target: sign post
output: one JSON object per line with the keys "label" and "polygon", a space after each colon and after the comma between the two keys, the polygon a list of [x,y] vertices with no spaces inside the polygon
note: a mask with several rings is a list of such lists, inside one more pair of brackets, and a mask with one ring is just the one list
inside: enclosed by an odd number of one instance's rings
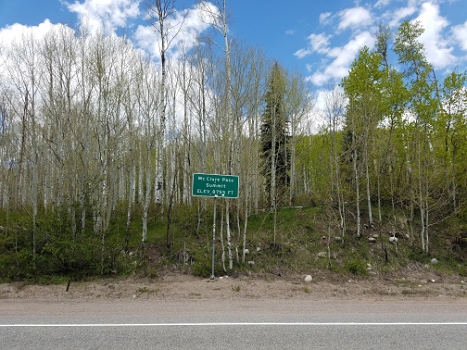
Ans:
{"label": "sign post", "polygon": [[212,261],[211,268],[212,266],[212,271],[210,279],[213,280],[215,279],[214,267],[215,253],[215,243],[216,223],[216,200],[217,196],[215,196],[214,199],[214,206],[213,221],[213,225],[212,244]]}
{"label": "sign post", "polygon": [[216,216],[216,200],[218,197],[229,198],[238,198],[239,186],[239,180],[238,176],[213,174],[195,173],[193,175],[193,183],[192,194],[193,196],[208,197],[214,197],[213,231],[212,254],[212,273],[210,278],[211,280],[215,279],[214,269],[215,249]]}

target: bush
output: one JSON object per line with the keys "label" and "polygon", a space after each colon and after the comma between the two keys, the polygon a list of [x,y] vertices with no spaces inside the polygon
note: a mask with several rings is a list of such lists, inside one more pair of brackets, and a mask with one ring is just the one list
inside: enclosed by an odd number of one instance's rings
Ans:
{"label": "bush", "polygon": [[364,261],[357,259],[353,259],[345,263],[345,269],[349,272],[356,275],[360,275],[363,276],[368,274],[367,267],[366,263]]}
{"label": "bush", "polygon": [[467,277],[467,266],[463,265],[460,265],[458,269],[458,274],[463,277]]}

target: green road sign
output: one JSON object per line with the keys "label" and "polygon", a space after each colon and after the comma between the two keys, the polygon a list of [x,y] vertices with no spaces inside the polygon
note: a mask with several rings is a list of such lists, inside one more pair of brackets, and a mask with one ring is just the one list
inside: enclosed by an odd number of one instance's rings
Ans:
{"label": "green road sign", "polygon": [[192,192],[193,196],[215,197],[234,198],[238,198],[239,186],[239,180],[238,176],[213,174],[193,173],[193,187]]}

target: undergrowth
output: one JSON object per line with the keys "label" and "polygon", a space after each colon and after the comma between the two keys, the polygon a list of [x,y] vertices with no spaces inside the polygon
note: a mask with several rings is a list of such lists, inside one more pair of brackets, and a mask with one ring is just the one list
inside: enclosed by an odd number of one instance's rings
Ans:
{"label": "undergrowth", "polygon": [[[376,223],[370,228],[362,224],[361,236],[357,237],[354,216],[349,215],[344,236],[337,221],[329,213],[329,208],[320,206],[287,208],[279,210],[275,221],[273,213],[267,210],[248,216],[245,247],[243,245],[244,219],[241,215],[237,221],[235,207],[231,214],[230,237],[232,269],[229,268],[229,256],[225,218],[220,214],[223,209],[221,202],[216,222],[214,272],[216,276],[238,274],[278,275],[308,273],[312,271],[326,270],[338,274],[352,274],[358,276],[365,276],[371,273],[390,273],[413,263],[424,265],[429,264],[440,273],[456,273],[467,277],[467,240],[458,220],[444,221],[440,227],[431,227],[429,253],[423,252],[418,237],[413,233],[419,230],[416,221],[409,226],[396,227],[398,244],[389,243],[389,237],[393,230],[388,216],[383,215],[382,223]],[[127,247],[125,242],[127,237],[125,207],[118,208],[104,237],[93,232],[91,219],[88,226],[73,232],[71,223],[63,222],[54,217],[42,216],[37,225],[35,238],[36,250],[32,249],[32,229],[28,212],[9,214],[9,226],[0,226],[0,281],[6,282],[20,280],[42,283],[64,283],[71,279],[75,280],[106,276],[122,276],[133,275],[154,278],[169,271],[207,277],[212,275],[213,208],[208,201],[199,216],[196,207],[177,206],[172,209],[169,228],[161,208],[151,207],[147,238],[143,245],[141,239],[140,208],[135,207],[130,227]],[[4,222],[6,212],[0,212],[0,221]]]}

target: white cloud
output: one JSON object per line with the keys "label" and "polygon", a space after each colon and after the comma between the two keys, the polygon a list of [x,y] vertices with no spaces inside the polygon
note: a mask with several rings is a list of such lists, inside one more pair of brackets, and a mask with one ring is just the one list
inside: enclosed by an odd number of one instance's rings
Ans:
{"label": "white cloud", "polygon": [[313,53],[313,51],[312,50],[308,48],[309,49],[301,49],[297,50],[294,54],[294,56],[298,57],[300,59],[305,57]]}
{"label": "white cloud", "polygon": [[21,69],[25,67],[19,67],[17,62],[12,62],[10,55],[11,50],[15,51],[18,49],[24,52],[26,49],[28,52],[29,59],[33,60],[34,56],[30,50],[32,50],[32,44],[39,43],[52,31],[73,37],[74,33],[74,29],[62,24],[53,24],[47,19],[43,22],[36,26],[28,26],[16,23],[14,24],[0,29],[0,86],[7,86],[11,83],[8,78],[4,78],[10,75],[7,72],[10,67],[14,67]]}
{"label": "white cloud", "polygon": [[381,8],[387,6],[392,1],[390,0],[380,0],[373,6],[376,8]]}
{"label": "white cloud", "polygon": [[64,26],[60,24],[54,25],[47,19],[42,23],[37,26],[27,26],[20,24],[16,23],[10,26],[0,29],[0,42],[6,45],[10,45],[15,42],[18,42],[22,40],[22,36],[26,34],[32,34],[35,39],[39,40],[43,38],[54,26]]}
{"label": "white cloud", "polygon": [[311,34],[308,38],[310,41],[311,46],[313,50],[319,53],[327,53],[329,50],[329,40],[331,36],[323,33],[319,34]]}
{"label": "white cloud", "polygon": [[452,29],[454,36],[454,37],[457,41],[462,49],[462,50],[467,51],[467,34],[466,36],[467,30],[467,22],[464,23],[464,24],[456,26]]}
{"label": "white cloud", "polygon": [[343,30],[349,28],[355,28],[363,26],[371,25],[373,22],[372,14],[366,9],[362,7],[355,7],[351,8],[338,12],[341,20],[338,27],[339,30]]}
{"label": "white cloud", "polygon": [[318,110],[321,112],[321,121],[320,126],[328,125],[332,118],[338,128],[342,127],[343,120],[343,116],[345,112],[345,108],[347,104],[347,100],[344,93],[343,88],[335,84],[334,87],[330,89],[320,89],[317,93],[316,105]]}
{"label": "white cloud", "polygon": [[328,12],[320,14],[319,18],[319,22],[322,24],[328,24],[330,22],[331,14],[330,12]]}
{"label": "white cloud", "polygon": [[341,47],[337,47],[329,49],[327,56],[333,60],[323,71],[317,72],[306,79],[318,86],[322,86],[331,81],[338,81],[347,75],[350,65],[357,55],[360,49],[366,46],[370,48],[374,47],[374,37],[368,32],[362,32],[356,36],[345,45]]}
{"label": "white cloud", "polygon": [[324,33],[318,34],[312,34],[308,36],[309,43],[309,47],[306,49],[301,49],[295,52],[294,55],[299,58],[303,58],[306,56],[315,52],[322,54],[328,53],[329,49],[329,40],[331,36]]}
{"label": "white cloud", "polygon": [[127,26],[127,19],[131,18],[135,18],[140,14],[139,7],[140,0],[84,0],[83,3],[76,1],[72,4],[65,2],[69,10],[77,14],[81,24],[87,24],[91,32],[103,29],[105,33],[113,33],[117,28],[121,28]]}
{"label": "white cloud", "polygon": [[[203,2],[193,8],[178,12],[175,12],[174,16],[170,17],[166,19],[166,27],[173,28],[171,33],[169,33],[170,47],[170,53],[174,55],[190,49],[197,44],[197,39],[201,33],[209,28],[212,21],[203,9],[208,10],[213,14],[218,14],[218,9],[210,3]],[[160,53],[160,35],[150,26],[143,26],[139,25],[134,35],[138,46],[147,52],[153,57],[158,57]],[[170,36],[176,33],[175,37]]]}
{"label": "white cloud", "polygon": [[389,25],[393,27],[397,27],[401,22],[404,19],[412,15],[417,11],[417,7],[410,4],[409,5],[409,6],[397,9],[390,15]]}
{"label": "white cloud", "polygon": [[454,55],[452,54],[453,48],[449,47],[447,39],[443,38],[442,33],[443,29],[447,27],[449,23],[446,19],[439,14],[439,6],[430,2],[422,3],[420,13],[416,20],[420,22],[424,29],[424,33],[420,37],[420,42],[424,45],[428,62],[434,65],[435,68],[444,68],[453,63],[456,59]]}

